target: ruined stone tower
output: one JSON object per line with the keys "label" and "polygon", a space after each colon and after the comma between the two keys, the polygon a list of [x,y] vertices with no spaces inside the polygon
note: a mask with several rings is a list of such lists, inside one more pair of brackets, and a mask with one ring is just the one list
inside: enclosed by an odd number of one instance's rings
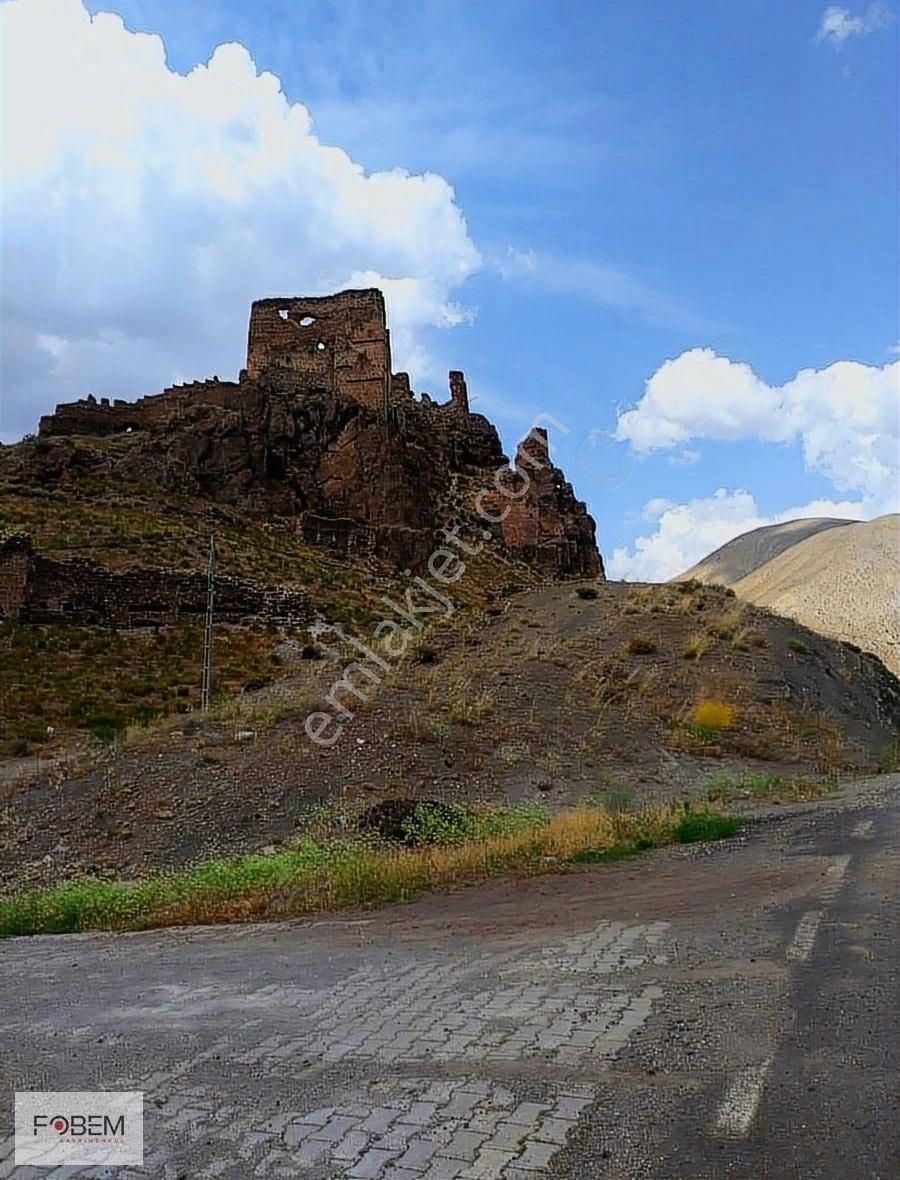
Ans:
{"label": "ruined stone tower", "polygon": [[278,386],[328,390],[349,397],[371,408],[386,411],[390,394],[391,376],[390,341],[382,292],[377,289],[349,290],[325,297],[266,298],[252,303],[248,336],[247,375],[252,380],[263,378]]}

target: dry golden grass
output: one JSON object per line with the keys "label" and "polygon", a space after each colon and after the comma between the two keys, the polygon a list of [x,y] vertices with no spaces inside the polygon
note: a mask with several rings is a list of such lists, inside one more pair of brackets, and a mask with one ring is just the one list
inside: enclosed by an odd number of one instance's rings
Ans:
{"label": "dry golden grass", "polygon": [[724,640],[733,640],[740,630],[744,613],[744,607],[739,605],[710,620],[706,627],[709,633],[715,637]]}
{"label": "dry golden grass", "polygon": [[633,812],[584,807],[565,811],[548,820],[544,814],[515,829],[462,844],[404,849],[348,841],[327,847],[308,840],[296,848],[267,856],[251,856],[202,863],[183,872],[131,882],[117,882],[87,879],[0,901],[0,935],[91,929],[126,929],[203,924],[305,915],[320,911],[408,900],[422,891],[473,884],[505,872],[528,874],[557,871],[574,857],[589,851],[598,854],[621,847],[647,849],[676,840],[686,812],[679,806],[659,804]]}
{"label": "dry golden grass", "polygon": [[708,635],[702,632],[696,632],[687,641],[682,651],[683,659],[696,662],[700,660],[703,655],[709,648],[710,644],[710,640]]}
{"label": "dry golden grass", "polygon": [[729,728],[733,724],[735,717],[735,709],[727,703],[713,699],[703,699],[695,707],[692,713],[692,721],[694,725],[706,729],[717,730]]}

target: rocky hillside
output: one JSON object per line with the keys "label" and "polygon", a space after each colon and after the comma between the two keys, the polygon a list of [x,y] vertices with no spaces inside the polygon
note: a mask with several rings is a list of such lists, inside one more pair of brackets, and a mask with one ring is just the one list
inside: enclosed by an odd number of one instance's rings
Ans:
{"label": "rocky hillside", "polygon": [[[128,403],[82,398],[41,419],[39,434],[0,451],[0,890],[82,873],[128,874],[290,839],[301,819],[318,807],[340,822],[349,808],[397,795],[559,803],[602,792],[663,796],[697,791],[711,776],[752,766],[813,775],[878,768],[893,758],[900,685],[879,660],[695,580],[659,587],[605,583],[592,520],[550,457],[548,433],[536,424],[508,462],[493,425],[470,409],[464,376],[451,372],[449,402],[414,396],[404,374],[393,374],[381,293],[361,290],[321,299],[265,299],[252,308],[246,367],[234,383],[212,378]],[[213,708],[198,711],[210,535],[216,550]]]}
{"label": "rocky hillside", "polygon": [[900,516],[894,514],[864,522],[827,518],[800,519],[751,531],[736,537],[674,581],[697,581],[731,587],[740,598],[793,619],[822,634],[854,644],[879,656],[895,674],[900,674]]}
{"label": "rocky hillside", "polygon": [[193,505],[230,506],[260,527],[285,527],[307,543],[342,554],[423,570],[435,548],[445,545],[444,530],[458,527],[550,577],[595,576],[601,571],[593,521],[550,457],[546,430],[537,425],[520,446],[513,467],[504,455],[496,429],[484,416],[470,412],[463,373],[450,373],[450,400],[442,404],[412,394],[406,373],[392,374],[382,293],[369,289],[316,299],[262,300],[251,309],[247,367],[236,383],[212,379],[172,388],[133,403],[88,398],[62,406],[41,420],[39,437],[0,450],[0,481],[11,494],[57,490],[81,500],[87,492],[104,504],[127,497],[160,495]]}
{"label": "rocky hillside", "polygon": [[[0,788],[0,869],[7,890],[84,871],[133,874],[223,851],[258,849],[290,839],[300,821],[321,807],[336,823],[344,813],[389,796],[565,803],[599,793],[626,800],[694,793],[742,768],[816,776],[889,766],[900,710],[900,684],[877,659],[738,600],[724,590],[693,583],[663,587],[594,582],[536,587],[500,597],[491,606],[438,614],[427,632],[409,631],[407,654],[384,670],[359,644],[378,655],[372,633],[320,634],[316,659],[288,658],[286,676],[206,715],[175,718],[107,746],[96,746],[76,762]],[[325,745],[309,739],[309,715],[333,717]]]}
{"label": "rocky hillside", "polygon": [[[216,536],[216,622],[245,628],[245,636],[221,635],[225,659],[216,682],[221,693],[284,674],[264,635],[274,629],[302,646],[310,624],[326,621],[359,626],[382,610],[380,598],[410,574],[451,582],[457,602],[478,605],[508,585],[603,574],[593,521],[550,456],[547,430],[535,425],[509,462],[493,424],[470,410],[464,374],[451,372],[449,401],[414,396],[405,373],[393,373],[382,293],[366,289],[322,298],[261,300],[251,310],[246,367],[235,382],[211,378],[128,402],[87,396],[41,418],[38,435],[0,450],[0,756],[50,753],[79,734],[105,735],[162,713],[188,711],[198,703],[201,649],[196,638],[207,606],[205,577],[211,535]],[[139,634],[131,645],[117,634],[164,628],[168,641],[154,646]]]}

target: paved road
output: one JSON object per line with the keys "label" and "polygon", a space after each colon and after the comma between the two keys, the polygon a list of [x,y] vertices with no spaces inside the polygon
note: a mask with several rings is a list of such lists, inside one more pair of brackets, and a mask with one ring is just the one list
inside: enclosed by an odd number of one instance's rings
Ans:
{"label": "paved road", "polygon": [[[897,776],[855,793],[852,803],[801,810],[762,821],[743,838],[710,848],[673,850],[642,860],[517,885],[505,883],[383,911],[308,922],[129,935],[55,937],[5,943],[0,954],[0,1178],[27,1176],[250,1180],[255,1177],[363,1180],[699,1180],[706,1177],[898,1180],[898,894],[900,867]],[[15,1089],[143,1089],[146,1093],[146,1165],[143,1169],[15,1170],[10,1151],[11,1091]]]}

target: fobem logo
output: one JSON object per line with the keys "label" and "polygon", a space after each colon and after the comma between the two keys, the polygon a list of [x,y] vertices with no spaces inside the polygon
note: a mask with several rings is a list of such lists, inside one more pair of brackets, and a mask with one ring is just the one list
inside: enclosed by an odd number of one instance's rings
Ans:
{"label": "fobem logo", "polygon": [[141,1164],[143,1160],[143,1092],[16,1092],[15,1099],[15,1161],[17,1165],[46,1166],[62,1164]]}
{"label": "fobem logo", "polygon": [[86,1114],[51,1115],[35,1114],[33,1122],[35,1135],[48,1127],[59,1134],[83,1137],[87,1136],[94,1137],[102,1136],[109,1137],[125,1137],[126,1120],[125,1115],[120,1115],[114,1119],[106,1114]]}

